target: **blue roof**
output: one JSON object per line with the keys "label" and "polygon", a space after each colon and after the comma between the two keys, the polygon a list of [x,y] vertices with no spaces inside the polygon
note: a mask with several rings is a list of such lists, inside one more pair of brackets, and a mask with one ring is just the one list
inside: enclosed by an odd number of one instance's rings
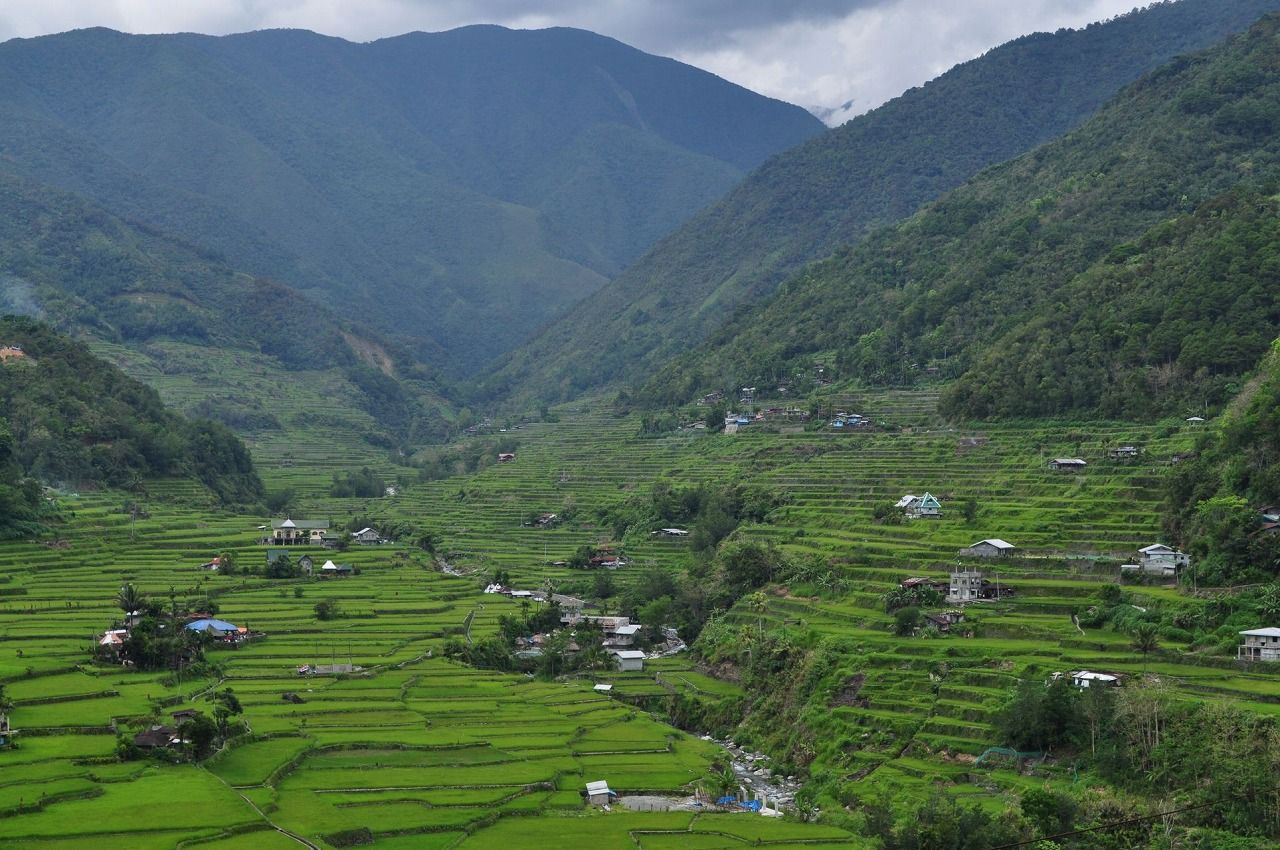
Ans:
{"label": "blue roof", "polygon": [[233,632],[238,630],[237,626],[229,622],[216,619],[206,618],[194,621],[186,625],[187,629],[201,632],[213,630],[227,632]]}

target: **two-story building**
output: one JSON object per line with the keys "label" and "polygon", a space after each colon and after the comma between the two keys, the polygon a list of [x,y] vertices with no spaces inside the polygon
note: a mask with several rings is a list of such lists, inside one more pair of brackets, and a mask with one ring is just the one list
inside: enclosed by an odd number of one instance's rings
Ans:
{"label": "two-story building", "polygon": [[1238,648],[1237,658],[1242,661],[1280,661],[1280,628],[1271,627],[1248,630],[1239,632],[1244,641]]}

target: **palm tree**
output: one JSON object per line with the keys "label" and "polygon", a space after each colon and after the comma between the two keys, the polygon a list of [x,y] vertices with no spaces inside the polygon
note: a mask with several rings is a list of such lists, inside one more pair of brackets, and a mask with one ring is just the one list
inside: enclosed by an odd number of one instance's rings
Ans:
{"label": "palm tree", "polygon": [[1143,673],[1147,673],[1147,660],[1150,653],[1158,649],[1159,645],[1157,627],[1152,623],[1144,622],[1139,624],[1133,629],[1131,646],[1143,655],[1144,662]]}
{"label": "palm tree", "polygon": [[127,615],[134,611],[139,610],[143,604],[145,599],[144,595],[131,583],[127,583],[121,587],[116,597],[116,603]]}
{"label": "palm tree", "polygon": [[762,591],[756,591],[749,595],[746,601],[748,607],[758,616],[758,633],[763,635],[763,616],[769,609],[768,597]]}

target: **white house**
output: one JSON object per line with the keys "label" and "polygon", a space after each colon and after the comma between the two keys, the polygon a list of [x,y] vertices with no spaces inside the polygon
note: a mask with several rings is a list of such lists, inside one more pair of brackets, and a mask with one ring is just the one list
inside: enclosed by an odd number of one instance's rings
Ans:
{"label": "white house", "polygon": [[939,500],[931,494],[927,492],[922,495],[906,494],[894,506],[903,510],[904,514],[910,518],[939,518],[941,514],[941,506]]}
{"label": "white house", "polygon": [[635,672],[642,671],[645,656],[644,652],[637,650],[629,650],[615,649],[611,651],[614,656],[617,667],[620,672]]}
{"label": "white house", "polygon": [[959,551],[960,555],[965,556],[991,558],[996,557],[1006,557],[1012,555],[1016,548],[1013,544],[998,538],[992,538],[977,542]]}
{"label": "white house", "polygon": [[630,646],[634,643],[635,635],[640,632],[643,627],[641,624],[630,624],[620,626],[610,632],[606,632],[607,639],[606,644],[613,646]]}
{"label": "white house", "polygon": [[609,789],[606,781],[601,780],[586,783],[586,796],[588,804],[593,805],[607,805],[616,794]]}
{"label": "white house", "polygon": [[1082,671],[1071,672],[1072,684],[1079,688],[1087,688],[1093,686],[1115,686],[1119,684],[1119,677],[1110,674],[1093,672],[1082,670]]}
{"label": "white house", "polygon": [[1271,627],[1242,631],[1238,633],[1244,638],[1244,642],[1238,648],[1238,659],[1244,661],[1280,661],[1280,628]]}

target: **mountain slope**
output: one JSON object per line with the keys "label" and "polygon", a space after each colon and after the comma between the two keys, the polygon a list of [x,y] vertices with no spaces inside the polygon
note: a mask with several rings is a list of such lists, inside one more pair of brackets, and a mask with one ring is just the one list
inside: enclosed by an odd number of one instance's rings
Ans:
{"label": "mountain slope", "polygon": [[522,349],[512,354],[486,385],[486,396],[567,397],[612,381],[640,381],[667,358],[698,343],[742,307],[760,301],[803,264],[829,255],[840,245],[858,241],[877,226],[897,220],[988,166],[1023,152],[1076,126],[1123,86],[1177,54],[1209,46],[1227,34],[1244,29],[1266,11],[1280,9],[1280,0],[1248,0],[1224,5],[1216,0],[1184,0],[1160,5],[1080,30],[1032,35],[1010,42],[867,114],[770,160],[724,199],[700,213]]}
{"label": "mountain slope", "polygon": [[87,30],[0,44],[0,168],[84,195],[113,212],[218,251],[235,267],[273,276],[339,313],[358,316],[415,344],[420,354],[461,373],[523,340],[534,327],[603,283],[670,228],[716,197],[770,154],[821,132],[821,123],[800,109],[759,96],[698,70],[578,30],[511,31],[496,27],[470,27],[443,33],[416,33],[361,45],[302,31],[270,31],[218,38],[194,35],[132,36],[105,30]]}
{"label": "mountain slope", "polygon": [[[0,346],[8,347],[11,355],[0,361],[0,407],[4,412],[0,457],[5,483],[14,487],[15,472],[44,481],[82,485],[131,486],[145,479],[172,477],[197,479],[227,504],[257,503],[263,496],[263,487],[246,448],[226,427],[209,421],[190,421],[166,410],[155,392],[89,352],[87,346],[56,334],[47,326],[26,318],[0,317]],[[6,518],[0,517],[0,536],[9,527]]]}
{"label": "mountain slope", "polygon": [[760,310],[726,327],[702,350],[685,356],[648,383],[647,401],[684,401],[701,386],[805,378],[818,357],[840,378],[893,383],[917,380],[930,365],[945,377],[959,377],[943,396],[943,411],[962,417],[1045,415],[1089,410],[1125,417],[1146,417],[1179,410],[1201,411],[1224,400],[1280,330],[1280,238],[1276,196],[1280,176],[1280,14],[1207,53],[1176,60],[1129,87],[1081,127],[1063,138],[986,172],[907,220],[802,273]]}
{"label": "mountain slope", "polygon": [[[360,327],[307,302],[295,291],[272,281],[233,271],[211,255],[145,227],[125,222],[82,198],[0,172],[0,311],[42,316],[62,330],[122,347],[135,353],[125,361],[136,378],[152,367],[170,376],[190,375],[198,388],[181,408],[188,412],[197,410],[237,427],[245,426],[264,399],[247,397],[238,374],[209,369],[215,355],[240,358],[249,370],[275,373],[283,383],[307,382],[302,373],[333,372],[347,385],[339,398],[344,406],[381,419],[377,429],[363,429],[375,442],[384,444],[443,433],[447,411],[432,374]],[[195,357],[176,358],[170,355],[175,345],[192,351]]]}
{"label": "mountain slope", "polygon": [[1280,538],[1274,524],[1260,513],[1266,507],[1271,514],[1280,500],[1280,340],[1276,341],[1240,394],[1198,443],[1196,456],[1181,463],[1166,480],[1165,526],[1172,538],[1182,543],[1196,558],[1196,577],[1202,586],[1219,586],[1274,580],[1280,572]]}

